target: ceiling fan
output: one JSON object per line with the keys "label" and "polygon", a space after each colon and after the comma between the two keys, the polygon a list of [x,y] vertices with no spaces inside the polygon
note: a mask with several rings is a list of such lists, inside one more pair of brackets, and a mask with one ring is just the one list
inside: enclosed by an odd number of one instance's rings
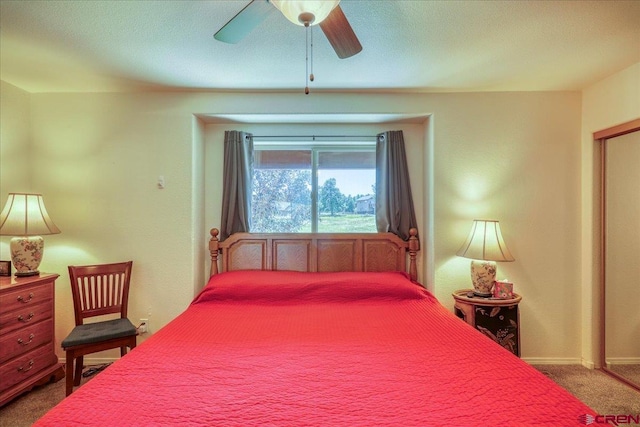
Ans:
{"label": "ceiling fan", "polygon": [[362,47],[358,39],[341,8],[338,0],[253,0],[238,13],[219,30],[214,35],[214,39],[228,43],[237,43],[247,35],[277,8],[288,19],[295,24],[307,27],[314,25],[319,25],[338,56],[341,60],[355,55],[361,51]]}

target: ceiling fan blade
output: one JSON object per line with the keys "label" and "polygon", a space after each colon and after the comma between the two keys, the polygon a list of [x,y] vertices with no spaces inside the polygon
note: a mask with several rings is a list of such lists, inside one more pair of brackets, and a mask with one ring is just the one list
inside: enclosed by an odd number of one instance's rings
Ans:
{"label": "ceiling fan blade", "polygon": [[337,5],[332,11],[326,19],[322,21],[319,25],[337,54],[339,58],[343,59],[353,56],[361,51],[362,47],[356,35],[339,5]]}
{"label": "ceiling fan blade", "polygon": [[241,40],[247,35],[267,17],[271,13],[276,9],[272,6],[268,0],[253,0],[239,12],[219,30],[214,35],[214,39],[227,43],[235,44]]}

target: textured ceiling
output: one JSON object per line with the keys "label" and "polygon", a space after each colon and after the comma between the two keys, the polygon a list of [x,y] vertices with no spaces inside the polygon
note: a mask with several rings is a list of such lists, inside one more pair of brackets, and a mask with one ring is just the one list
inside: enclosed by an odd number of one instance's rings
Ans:
{"label": "textured ceiling", "polygon": [[[311,86],[312,91],[458,91],[577,90],[640,61],[640,1],[392,1],[342,0],[341,6],[365,49],[350,59],[338,59],[320,30],[315,31],[314,73],[317,79]],[[231,45],[213,40],[213,34],[247,4],[247,0],[231,1],[22,1],[0,0],[0,78],[29,92],[152,90],[302,90],[305,84],[305,29],[292,24],[278,12],[272,14],[240,43]]]}

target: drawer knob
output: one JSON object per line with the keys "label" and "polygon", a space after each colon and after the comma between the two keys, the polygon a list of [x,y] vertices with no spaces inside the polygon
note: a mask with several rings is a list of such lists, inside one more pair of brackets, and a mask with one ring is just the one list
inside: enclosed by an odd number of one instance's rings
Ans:
{"label": "drawer knob", "polygon": [[28,366],[29,367],[25,369],[25,367],[23,366],[18,367],[17,370],[19,372],[26,372],[32,369],[34,365],[34,361],[32,360],[30,360]]}
{"label": "drawer knob", "polygon": [[26,342],[24,341],[20,338],[17,340],[18,344],[25,346],[29,344],[33,341],[34,337],[34,334],[30,334],[29,337],[29,341]]}
{"label": "drawer knob", "polygon": [[35,314],[32,312],[27,316],[26,320],[23,315],[21,315],[16,319],[19,321],[25,323],[29,322],[34,316]]}
{"label": "drawer knob", "polygon": [[34,298],[34,293],[29,293],[28,298],[26,299],[22,296],[21,295],[17,297],[17,301],[24,303],[28,303],[30,301]]}

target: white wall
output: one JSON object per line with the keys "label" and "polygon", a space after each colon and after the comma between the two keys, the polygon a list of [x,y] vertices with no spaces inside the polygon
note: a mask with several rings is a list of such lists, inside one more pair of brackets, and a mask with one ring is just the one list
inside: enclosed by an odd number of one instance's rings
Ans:
{"label": "white wall", "polygon": [[203,241],[207,235],[205,219],[205,191],[203,183],[205,178],[206,163],[205,154],[205,135],[204,137],[205,123],[194,115],[192,121],[193,130],[192,161],[193,166],[191,184],[192,182],[192,213],[191,226],[192,246],[191,244],[192,253],[193,289],[194,295],[200,291],[206,282],[209,272],[210,256],[208,252],[203,251]]}
{"label": "white wall", "polygon": [[[29,146],[30,117],[30,98],[28,93],[1,80],[0,85],[0,131],[0,157],[2,161],[0,171],[0,193],[3,203],[9,192],[26,192],[30,190]],[[8,253],[2,252],[2,260],[7,259]]]}
{"label": "white wall", "polygon": [[593,233],[597,225],[597,207],[599,202],[594,194],[599,184],[595,145],[592,133],[640,118],[640,63],[637,63],[583,90],[581,140],[581,242],[581,285],[582,363],[588,366],[599,366],[599,326],[600,322],[598,268],[599,259],[597,236]]}
{"label": "white wall", "polygon": [[469,260],[454,255],[466,237],[473,219],[499,219],[505,241],[517,261],[498,264],[498,277],[513,280],[515,291],[524,297],[520,305],[520,320],[523,357],[533,362],[575,362],[580,351],[578,338],[580,333],[578,298],[579,294],[579,159],[576,153],[579,149],[580,98],[579,93],[490,93],[438,95],[434,98],[439,110],[433,115],[435,136],[435,256],[437,297],[448,305],[452,305],[450,294],[456,289],[470,287]]}
{"label": "white wall", "polygon": [[[422,240],[422,278],[449,309],[453,306],[451,291],[470,286],[469,260],[454,256],[475,217],[500,219],[504,236],[517,261],[499,265],[499,275],[515,281],[516,292],[521,293],[522,356],[532,360],[578,361],[580,357],[580,156],[580,93],[362,94],[315,93],[307,97],[296,92],[260,94],[206,93],[68,94],[31,94],[31,178],[34,190],[45,193],[48,210],[63,234],[45,237],[47,248],[41,270],[61,273],[56,289],[56,340],[61,341],[74,324],[66,265],[125,259],[134,259],[134,284],[130,304],[130,318],[135,322],[151,313],[151,329],[155,331],[183,311],[202,282],[195,264],[206,256],[207,229],[219,225],[222,166],[220,157],[223,129],[246,128],[238,125],[205,125],[193,115],[215,114],[363,114],[407,114],[429,118],[424,125],[400,124],[409,131],[410,169]],[[163,191],[156,188],[157,175],[165,175],[167,186]],[[373,131],[390,129],[388,124],[366,126]],[[425,221],[431,214],[433,218],[432,231]],[[250,131],[264,129],[252,124]],[[433,171],[424,169],[432,161]]]}
{"label": "white wall", "polygon": [[[43,95],[32,95],[32,151],[34,155],[32,175],[34,187],[46,195],[48,211],[63,233],[45,238],[47,248],[41,267],[42,271],[58,272],[61,276],[56,287],[56,338],[59,343],[74,325],[67,265],[134,260],[128,317],[137,325],[140,318],[149,318],[151,331],[157,330],[185,309],[193,297],[196,277],[194,262],[194,231],[202,229],[194,225],[194,208],[203,204],[195,199],[193,177],[198,175],[193,164],[195,146],[193,117],[190,113],[179,114],[167,110],[163,101],[173,104],[175,100],[151,95],[82,94],[66,95]],[[165,176],[166,188],[157,188],[157,177]]]}
{"label": "white wall", "polygon": [[[29,161],[30,146],[29,142],[30,122],[30,97],[28,93],[3,81],[0,81],[0,205],[1,212],[9,192],[31,192],[31,173]],[[0,242],[0,260],[10,260],[9,238],[3,238]]]}

